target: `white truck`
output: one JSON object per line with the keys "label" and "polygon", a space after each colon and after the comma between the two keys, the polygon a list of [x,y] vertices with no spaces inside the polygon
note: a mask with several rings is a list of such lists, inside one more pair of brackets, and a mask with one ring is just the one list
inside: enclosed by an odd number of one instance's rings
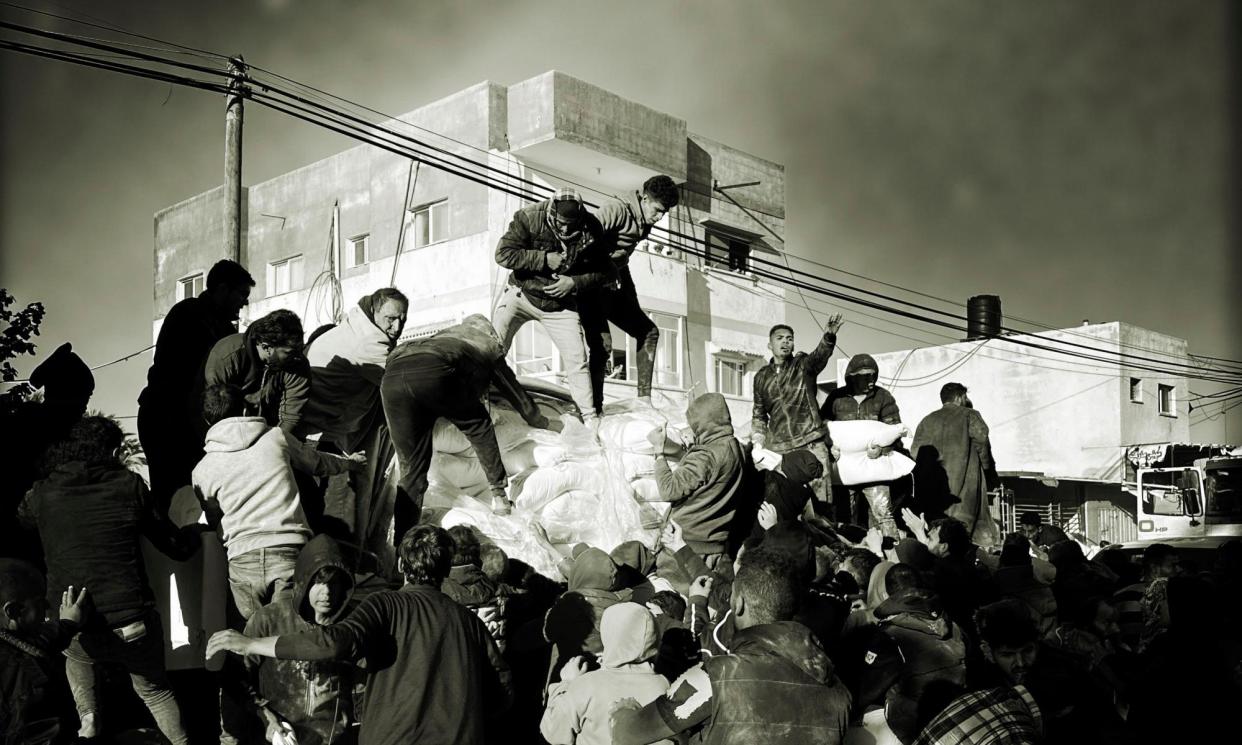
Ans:
{"label": "white truck", "polygon": [[1215,538],[1242,537],[1242,496],[1238,493],[1242,482],[1242,457],[1232,456],[1196,458],[1190,465],[1144,468],[1137,469],[1137,524],[1139,541],[1165,541],[1172,538]]}

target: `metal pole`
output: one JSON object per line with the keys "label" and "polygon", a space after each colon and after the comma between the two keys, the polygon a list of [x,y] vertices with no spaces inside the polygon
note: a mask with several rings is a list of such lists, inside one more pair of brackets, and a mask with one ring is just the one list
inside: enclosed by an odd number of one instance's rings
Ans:
{"label": "metal pole", "polygon": [[239,55],[229,59],[230,90],[226,106],[224,224],[224,256],[240,263],[241,259],[242,139],[244,86],[243,82],[246,68],[243,58]]}

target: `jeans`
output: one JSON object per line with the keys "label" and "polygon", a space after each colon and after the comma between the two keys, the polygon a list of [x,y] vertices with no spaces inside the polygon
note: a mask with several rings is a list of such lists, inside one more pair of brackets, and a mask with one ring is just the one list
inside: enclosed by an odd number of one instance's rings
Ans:
{"label": "jeans", "polygon": [[238,610],[244,619],[248,620],[261,607],[268,604],[278,597],[292,590],[296,561],[302,546],[275,546],[251,550],[229,559],[228,565],[230,589]]}
{"label": "jeans", "polygon": [[88,629],[76,635],[65,652],[66,662],[65,671],[80,719],[85,720],[89,713],[98,718],[98,703],[96,692],[95,664],[115,664],[123,668],[130,676],[132,686],[152,715],[160,732],[174,745],[181,745],[188,742],[179,707],[164,668],[164,644],[162,624],[158,611],[148,610],[138,622],[146,632],[140,636],[125,642],[115,631],[108,629]]}
{"label": "jeans", "polygon": [[637,396],[649,397],[651,393],[659,334],[658,328],[640,306],[632,282],[623,282],[618,290],[604,290],[580,301],[580,313],[589,352],[589,368],[596,411],[602,410],[605,371],[613,346],[609,323],[615,324],[620,330],[636,340]]}
{"label": "jeans", "polygon": [[578,312],[573,310],[543,311],[534,306],[525,296],[521,289],[510,285],[506,285],[495,307],[492,322],[506,352],[510,349],[514,335],[528,320],[541,323],[553,343],[559,351],[571,396],[580,413],[585,416],[595,411],[595,403],[593,399],[591,375],[588,368],[588,358],[586,337]]}

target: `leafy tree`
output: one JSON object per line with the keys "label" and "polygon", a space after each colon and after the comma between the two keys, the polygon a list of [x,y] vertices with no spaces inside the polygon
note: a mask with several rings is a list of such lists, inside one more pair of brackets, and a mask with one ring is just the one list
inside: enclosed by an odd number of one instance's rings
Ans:
{"label": "leafy tree", "polygon": [[[19,310],[14,309],[15,299],[5,288],[0,288],[0,322],[4,323],[4,329],[0,333],[0,382],[11,382],[18,379],[18,373],[13,361],[20,357],[34,354],[37,347],[31,339],[39,334],[39,327],[45,314],[44,305],[38,302],[31,303]],[[29,400],[34,391],[28,384],[23,383],[0,393],[0,412],[8,413],[24,401]]]}

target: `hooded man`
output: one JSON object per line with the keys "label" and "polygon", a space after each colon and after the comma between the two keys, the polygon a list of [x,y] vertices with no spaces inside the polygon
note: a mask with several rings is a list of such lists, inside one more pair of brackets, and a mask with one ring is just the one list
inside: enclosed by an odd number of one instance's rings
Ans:
{"label": "hooded man", "polygon": [[555,674],[563,661],[584,653],[595,656],[602,652],[600,629],[603,613],[611,606],[628,599],[628,593],[619,593],[618,566],[608,554],[599,549],[587,547],[576,555],[568,571],[568,589],[549,610],[544,620],[544,638],[553,645],[550,673]]}
{"label": "hooded man", "polygon": [[634,339],[636,348],[637,398],[650,404],[655,359],[660,331],[639,305],[635,286],[627,263],[638,243],[646,239],[654,225],[679,203],[680,195],[672,178],[659,174],[646,180],[639,191],[632,192],[623,200],[607,200],[595,214],[601,225],[604,237],[611,246],[610,258],[616,268],[617,280],[615,284],[601,286],[595,293],[587,293],[580,298],[580,309],[589,352],[589,366],[596,412],[602,411],[604,378],[611,359],[612,343],[610,323]]}
{"label": "hooded man", "polygon": [[578,193],[572,189],[559,189],[552,198],[518,210],[495,250],[497,264],[512,271],[495,307],[493,321],[504,352],[508,351],[517,332],[528,320],[540,323],[560,353],[571,395],[584,421],[596,420],[585,333],[579,315],[579,296],[615,281],[616,272],[598,219],[586,210]]}
{"label": "hooded man", "polygon": [[493,495],[492,507],[495,514],[509,514],[511,506],[506,493],[508,479],[485,398],[493,384],[530,426],[542,428],[556,427],[540,410],[505,362],[506,351],[495,329],[485,317],[476,314],[428,338],[414,340],[398,346],[391,354],[380,386],[383,407],[400,466],[396,536],[418,521],[432,455],[432,434],[436,421],[442,417],[458,428],[469,440],[490,483]]}
{"label": "hooded man", "polygon": [[[358,721],[353,704],[353,687],[362,674],[353,664],[335,661],[303,662],[247,655],[244,660],[250,702],[262,719],[265,727],[264,742],[272,742],[274,734],[291,732],[299,745],[328,745],[345,741],[349,726]],[[259,609],[246,624],[244,635],[253,638],[293,634],[334,623],[341,619],[354,589],[354,579],[336,542],[328,536],[320,535],[308,542],[299,553],[293,578],[293,593]]]}
{"label": "hooded man", "polygon": [[[823,421],[878,421],[892,425],[901,424],[900,414],[896,401],[890,392],[878,386],[878,365],[871,355],[859,354],[850,359],[845,371],[845,386],[835,389],[826,400],[821,409]],[[853,522],[880,528],[885,536],[897,537],[897,528],[892,504],[891,485],[887,483],[861,484],[849,488]],[[877,456],[889,449],[879,449],[872,456]],[[864,505],[870,518],[863,520]]]}
{"label": "hooded man", "polygon": [[246,331],[223,338],[212,347],[204,368],[204,387],[221,384],[233,385],[240,389],[246,401],[246,415],[263,417],[270,425],[291,433],[297,430],[311,388],[310,369],[302,355],[303,331],[300,319],[291,310],[275,310],[253,322]]}
{"label": "hooded man", "polygon": [[553,683],[548,689],[548,701],[540,726],[543,737],[552,745],[609,745],[612,741],[609,718],[616,703],[631,698],[640,705],[646,705],[660,696],[668,689],[668,680],[654,670],[653,661],[659,649],[656,620],[645,607],[631,601],[609,606],[603,613],[600,630],[603,648],[599,669],[587,672],[587,663],[581,656],[570,659],[562,669],[561,682]]}
{"label": "hooded man", "polygon": [[[983,534],[984,524],[991,525],[987,496],[988,485],[996,480],[995,465],[992,460],[987,426],[982,417],[971,405],[965,386],[953,382],[943,385],[940,394],[942,407],[926,416],[917,426],[911,447],[916,459],[916,491],[921,501],[929,496],[933,504],[948,504],[945,514],[962,522],[974,538],[977,522]],[[947,494],[935,495],[933,484],[947,485]]]}
{"label": "hooded man", "polygon": [[656,453],[654,472],[661,499],[672,503],[670,518],[682,527],[684,540],[713,570],[724,555],[733,519],[738,507],[743,477],[743,457],[740,444],[734,436],[729,411],[724,397],[718,393],[709,393],[696,398],[687,408],[687,419],[694,436],[694,443],[681,460],[677,470],[671,469],[664,454],[665,427],[655,429],[651,437]]}
{"label": "hooded man", "polygon": [[810,450],[820,460],[824,476],[812,483],[812,489],[821,502],[829,501],[830,485],[827,477],[831,469],[830,442],[827,428],[817,408],[817,392],[816,379],[833,354],[842,319],[839,314],[829,318],[822,338],[811,353],[795,353],[794,329],[784,323],[773,326],[769,333],[769,347],[773,355],[769,362],[755,374],[753,385],[753,413],[751,442],[757,448],[763,448],[781,454],[802,448]]}
{"label": "hooded man", "polygon": [[753,550],[744,554],[729,600],[736,631],[728,643],[731,649],[694,666],[672,683],[665,694],[644,706],[624,704],[612,715],[612,742],[618,745],[642,745],[696,730],[705,745],[812,743],[834,745],[843,742],[849,718],[850,694],[834,673],[833,664],[814,635],[804,626],[792,620],[797,602],[792,564],[775,553]]}

